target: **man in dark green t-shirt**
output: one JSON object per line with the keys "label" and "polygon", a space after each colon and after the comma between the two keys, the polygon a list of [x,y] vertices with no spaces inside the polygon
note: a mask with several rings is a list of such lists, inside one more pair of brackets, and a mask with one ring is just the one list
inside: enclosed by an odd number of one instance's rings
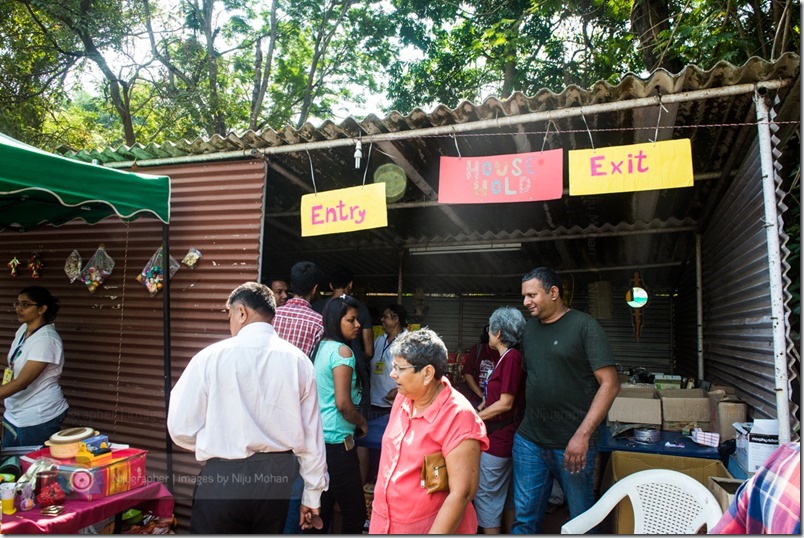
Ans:
{"label": "man in dark green t-shirt", "polygon": [[526,274],[522,280],[523,303],[533,318],[526,325],[522,340],[523,368],[527,374],[524,418],[515,436],[513,449],[515,516],[512,534],[538,534],[550,494],[553,476],[559,480],[568,503],[570,517],[576,517],[594,504],[594,469],[598,442],[596,431],[619,391],[615,362],[605,333],[597,321],[586,313],[571,309],[562,302],[562,281],[552,269],[541,267]]}

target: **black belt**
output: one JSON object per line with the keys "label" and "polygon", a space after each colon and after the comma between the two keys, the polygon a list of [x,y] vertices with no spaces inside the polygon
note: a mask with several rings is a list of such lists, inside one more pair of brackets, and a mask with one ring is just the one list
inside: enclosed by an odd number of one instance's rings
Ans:
{"label": "black belt", "polygon": [[292,450],[286,450],[288,451],[276,452],[268,452],[256,453],[246,458],[242,459],[211,458],[205,461],[215,463],[234,463],[268,459],[276,456],[293,454]]}

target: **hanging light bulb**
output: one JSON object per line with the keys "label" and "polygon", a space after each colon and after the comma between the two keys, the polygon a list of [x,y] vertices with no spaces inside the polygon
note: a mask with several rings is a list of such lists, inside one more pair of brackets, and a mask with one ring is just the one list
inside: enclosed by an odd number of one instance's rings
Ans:
{"label": "hanging light bulb", "polygon": [[355,169],[360,169],[362,156],[362,142],[358,139],[356,143],[354,155],[355,161]]}

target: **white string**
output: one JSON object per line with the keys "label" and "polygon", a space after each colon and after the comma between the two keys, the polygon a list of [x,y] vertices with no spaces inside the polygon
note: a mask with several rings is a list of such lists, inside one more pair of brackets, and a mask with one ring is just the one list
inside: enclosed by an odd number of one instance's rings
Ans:
{"label": "white string", "polygon": [[591,130],[590,130],[587,122],[585,118],[585,116],[581,109],[581,116],[586,127],[586,129],[590,139],[590,143],[593,151],[594,150],[595,150],[594,142],[593,142]]}
{"label": "white string", "polygon": [[658,96],[659,102],[659,108],[657,121],[654,138],[648,140],[654,144],[657,142],[662,112],[663,111],[667,113],[668,111],[663,104],[661,100],[661,95],[659,92]]}
{"label": "white string", "polygon": [[456,134],[453,126],[453,131],[452,135],[455,145],[457,153],[459,158],[462,158],[462,156],[459,148]]}
{"label": "white string", "polygon": [[363,186],[365,186],[366,182],[367,174],[369,166],[371,154],[373,146],[373,142],[371,142],[369,148],[367,157],[366,162],[366,166],[364,171],[363,180]]}
{"label": "white string", "polygon": [[[548,135],[550,131],[550,125],[553,124],[553,120],[551,119],[547,121],[547,125],[546,130],[544,136],[541,152],[543,152],[547,141]],[[557,126],[556,129],[557,131]]]}
{"label": "white string", "polygon": [[314,193],[317,194],[317,188],[315,182],[315,177],[312,160],[309,150],[305,150],[308,156],[311,172],[311,178],[314,189]]}

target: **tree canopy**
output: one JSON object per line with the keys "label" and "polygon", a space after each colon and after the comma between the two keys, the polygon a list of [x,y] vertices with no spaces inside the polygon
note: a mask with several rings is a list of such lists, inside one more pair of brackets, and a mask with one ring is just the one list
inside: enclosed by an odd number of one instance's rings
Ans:
{"label": "tree canopy", "polygon": [[[187,139],[269,128],[301,127],[305,122],[396,110],[404,114],[440,103],[453,107],[463,100],[479,101],[489,96],[508,97],[515,91],[532,94],[545,87],[557,91],[572,83],[586,88],[599,80],[616,81],[628,72],[645,74],[659,68],[678,73],[687,63],[709,68],[722,59],[738,65],[754,55],[770,60],[800,48],[800,1],[789,0],[581,0],[569,3],[556,0],[478,0],[463,3],[416,0],[59,0],[0,0],[0,131],[41,146],[81,148]],[[380,97],[380,111],[360,108]]]}

